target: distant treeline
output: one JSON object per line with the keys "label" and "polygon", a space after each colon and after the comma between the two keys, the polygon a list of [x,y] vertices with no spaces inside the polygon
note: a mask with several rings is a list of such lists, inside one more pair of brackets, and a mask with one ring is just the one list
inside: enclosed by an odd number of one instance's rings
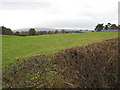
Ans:
{"label": "distant treeline", "polygon": [[[83,31],[82,30],[78,30],[74,31],[76,30],[72,31],[68,31],[63,29],[60,31],[57,30],[53,31],[39,31],[35,32],[37,31],[33,28],[29,28],[31,29],[28,31],[23,31],[19,32],[19,31],[14,32],[9,28],[5,28],[7,27],[2,26],[2,34],[6,35],[10,35],[23,36],[27,36],[34,35],[32,36],[36,35],[40,35],[51,34],[66,33],[83,33]],[[84,30],[87,32],[88,32],[88,30]],[[90,31],[93,32],[95,31]]]}
{"label": "distant treeline", "polygon": [[[14,32],[9,28],[5,28],[7,27],[2,26],[2,34],[7,35],[11,35],[24,36],[37,35],[53,34],[64,33],[79,33],[88,32],[88,30],[83,31],[85,30],[76,30],[70,31],[69,29],[69,31],[64,29],[60,30],[50,31],[39,31],[35,32],[37,31],[33,28],[29,28],[31,29],[28,31],[24,31],[20,32],[18,31]],[[116,30],[116,29],[120,30],[120,25],[118,26],[115,24],[108,23],[108,25],[107,23],[104,27],[104,24],[99,24],[95,27],[95,31],[97,31],[97,32],[103,30]],[[90,31],[93,32],[94,32],[94,31]]]}

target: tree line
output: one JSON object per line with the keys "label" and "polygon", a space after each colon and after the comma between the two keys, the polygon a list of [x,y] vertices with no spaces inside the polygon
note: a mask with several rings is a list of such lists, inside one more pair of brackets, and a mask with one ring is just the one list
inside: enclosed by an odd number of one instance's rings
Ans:
{"label": "tree line", "polygon": [[120,29],[120,26],[118,26],[115,24],[113,24],[109,23],[105,25],[103,24],[98,24],[95,28],[96,31],[107,30],[111,30]]}
{"label": "tree line", "polygon": [[[72,31],[68,31],[63,29],[60,31],[57,30],[53,31],[39,31],[35,32],[37,31],[33,28],[29,28],[31,29],[28,31],[23,31],[19,32],[19,31],[14,32],[9,28],[5,28],[7,27],[2,26],[2,34],[6,35],[10,35],[23,36],[28,36],[32,35],[32,36],[36,35],[40,35],[51,34],[66,33],[82,33],[82,30],[78,30],[74,31],[76,30]],[[89,30],[85,30],[86,32]],[[93,30],[92,32],[94,32]]]}
{"label": "tree line", "polygon": [[[7,27],[2,26],[2,34],[7,35],[11,35],[24,36],[28,36],[32,35],[32,36],[36,35],[40,35],[51,34],[66,33],[82,33],[82,30],[78,30],[74,31],[76,30],[72,31],[68,31],[63,29],[60,31],[57,30],[53,31],[38,31],[36,32],[34,28],[30,28],[30,30],[28,31],[24,31],[20,32],[18,31],[14,32],[9,28],[5,28]],[[95,27],[95,31],[108,30],[119,29],[120,31],[120,26],[118,26],[115,24],[113,24],[109,23],[105,25],[103,24],[99,24]],[[89,30],[85,30],[86,32]],[[92,32],[94,32],[93,30]]]}

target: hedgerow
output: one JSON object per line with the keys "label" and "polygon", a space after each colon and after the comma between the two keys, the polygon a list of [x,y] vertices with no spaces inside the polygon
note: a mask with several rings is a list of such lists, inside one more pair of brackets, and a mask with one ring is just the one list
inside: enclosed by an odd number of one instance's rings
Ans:
{"label": "hedgerow", "polygon": [[116,87],[119,85],[118,78],[119,78],[118,67],[118,39],[110,39],[102,42],[94,43],[86,46],[80,47],[75,47],[57,52],[52,56],[50,55],[47,56],[45,55],[34,56],[27,59],[17,59],[16,62],[6,65],[3,69],[2,77],[3,83],[2,82],[3,88],[23,88],[27,87],[34,88],[87,88],[87,87],[91,88],[102,87],[100,88]]}
{"label": "hedgerow", "polygon": [[73,86],[74,87],[87,88],[87,87],[91,88],[106,87],[106,88],[111,87],[115,87],[115,86],[118,82],[118,74],[119,76],[118,69],[118,39],[109,39],[111,40],[106,40],[102,42],[96,43],[91,44],[83,47],[76,47],[68,49],[55,53],[54,57],[53,62],[59,65],[61,69],[62,68],[67,67],[66,71],[63,72],[64,76],[64,78],[69,78],[69,84],[70,82]]}

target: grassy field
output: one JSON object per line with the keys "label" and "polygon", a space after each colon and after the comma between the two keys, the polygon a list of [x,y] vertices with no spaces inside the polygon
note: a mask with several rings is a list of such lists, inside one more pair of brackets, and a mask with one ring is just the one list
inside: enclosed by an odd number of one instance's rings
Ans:
{"label": "grassy field", "polygon": [[118,32],[90,32],[86,33],[81,33],[65,34],[61,34],[47,35],[31,36],[22,37],[18,36],[13,36],[3,35],[2,38],[2,63],[3,67],[4,65],[14,61],[17,58],[23,58],[36,55],[39,54],[51,54],[55,52],[63,49],[68,48],[75,46],[80,46],[89,44],[94,42],[98,42],[107,39],[114,38],[118,37]]}

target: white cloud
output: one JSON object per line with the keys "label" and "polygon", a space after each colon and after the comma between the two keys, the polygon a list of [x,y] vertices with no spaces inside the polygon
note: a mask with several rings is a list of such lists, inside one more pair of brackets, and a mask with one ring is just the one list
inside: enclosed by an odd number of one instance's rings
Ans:
{"label": "white cloud", "polygon": [[95,25],[98,23],[108,23],[108,22],[117,24],[118,18],[118,1],[120,0],[22,0],[20,3],[20,0],[0,0],[0,13],[1,11],[0,18],[0,25],[3,25],[12,29],[22,28],[29,27],[54,27],[70,27],[83,28],[94,29]]}

